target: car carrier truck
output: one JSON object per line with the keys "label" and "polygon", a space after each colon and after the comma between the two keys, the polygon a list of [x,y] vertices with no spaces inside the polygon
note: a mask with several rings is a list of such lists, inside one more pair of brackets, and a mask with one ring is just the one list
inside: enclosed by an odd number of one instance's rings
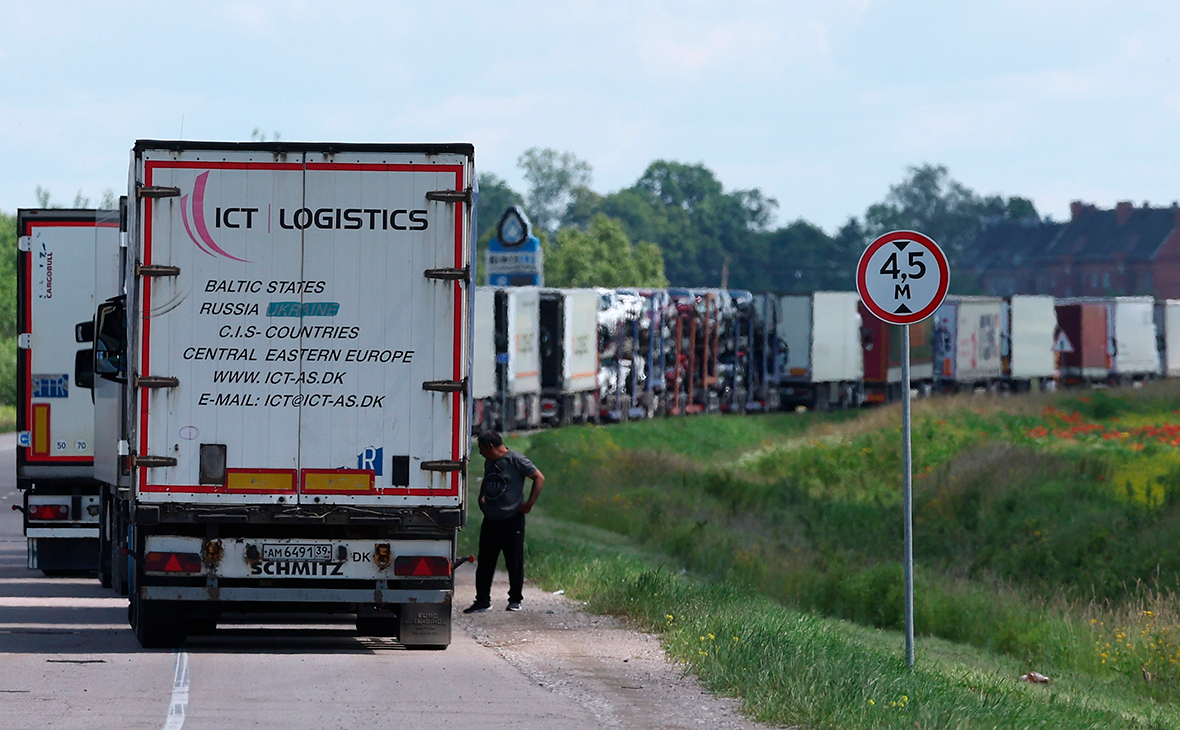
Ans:
{"label": "car carrier truck", "polygon": [[176,646],[191,632],[209,630],[227,612],[293,610],[355,613],[360,633],[397,636],[408,648],[449,645],[457,532],[465,522],[471,298],[470,229],[474,192],[473,147],[463,144],[418,145],[138,141],[133,149],[128,194],[123,293],[98,304],[95,319],[96,475],[110,496],[112,569],[129,591],[131,624],[142,646]]}
{"label": "car carrier truck", "polygon": [[89,321],[95,309],[95,288],[114,288],[120,237],[118,211],[21,209],[17,214],[18,252],[17,284],[19,329],[17,371],[18,415],[17,484],[23,494],[24,529],[27,540],[28,567],[48,573],[98,570],[99,564],[100,489],[94,477],[94,410],[90,390],[90,342]]}

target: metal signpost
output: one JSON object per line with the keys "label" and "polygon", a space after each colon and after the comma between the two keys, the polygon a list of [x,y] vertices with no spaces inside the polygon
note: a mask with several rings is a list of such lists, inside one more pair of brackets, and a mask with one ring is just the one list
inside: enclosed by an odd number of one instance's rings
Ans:
{"label": "metal signpost", "polygon": [[944,299],[949,285],[949,269],[945,255],[939,246],[928,236],[914,231],[893,231],[879,237],[868,246],[859,260],[856,279],[858,291],[865,306],[874,316],[888,323],[901,326],[902,332],[903,491],[904,513],[904,556],[906,664],[912,668],[914,661],[912,482],[910,341],[909,325],[922,321],[933,314]]}

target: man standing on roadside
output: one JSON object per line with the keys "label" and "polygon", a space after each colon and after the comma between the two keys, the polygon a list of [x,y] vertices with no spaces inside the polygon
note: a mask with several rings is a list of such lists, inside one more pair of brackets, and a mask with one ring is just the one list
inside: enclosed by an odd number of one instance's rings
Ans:
{"label": "man standing on roadside", "polygon": [[[499,553],[504,552],[506,568],[509,576],[508,611],[520,611],[523,597],[525,515],[531,511],[542,490],[545,478],[527,457],[504,446],[501,435],[494,431],[484,431],[478,438],[479,453],[485,458],[485,473],[478,500],[484,519],[481,527],[476,582],[476,594],[474,603],[464,610],[465,614],[489,611],[491,607],[491,586]],[[527,477],[533,481],[528,500],[524,499],[524,481]]]}

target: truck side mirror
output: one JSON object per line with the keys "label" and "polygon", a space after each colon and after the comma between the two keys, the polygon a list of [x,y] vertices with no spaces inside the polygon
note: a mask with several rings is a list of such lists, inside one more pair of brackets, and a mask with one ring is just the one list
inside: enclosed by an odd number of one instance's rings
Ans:
{"label": "truck side mirror", "polygon": [[99,306],[95,320],[93,373],[105,379],[117,382],[126,382],[126,366],[125,362],[126,334],[122,304],[115,302],[106,302]]}
{"label": "truck side mirror", "polygon": [[86,321],[75,324],[75,339],[77,343],[89,343],[93,342],[94,336],[94,325],[93,321]]}
{"label": "truck side mirror", "polygon": [[77,351],[75,356],[74,373],[74,381],[76,387],[87,389],[93,389],[94,374],[93,369],[93,348],[85,348]]}

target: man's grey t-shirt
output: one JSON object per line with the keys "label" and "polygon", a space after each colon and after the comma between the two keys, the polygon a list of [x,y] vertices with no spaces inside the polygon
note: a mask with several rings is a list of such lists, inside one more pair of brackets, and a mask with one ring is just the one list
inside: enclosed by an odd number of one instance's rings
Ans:
{"label": "man's grey t-shirt", "polygon": [[510,449],[504,456],[494,461],[485,459],[485,473],[480,492],[481,497],[480,506],[486,519],[494,520],[506,519],[516,514],[524,501],[524,479],[538,471],[533,463],[525,456]]}

